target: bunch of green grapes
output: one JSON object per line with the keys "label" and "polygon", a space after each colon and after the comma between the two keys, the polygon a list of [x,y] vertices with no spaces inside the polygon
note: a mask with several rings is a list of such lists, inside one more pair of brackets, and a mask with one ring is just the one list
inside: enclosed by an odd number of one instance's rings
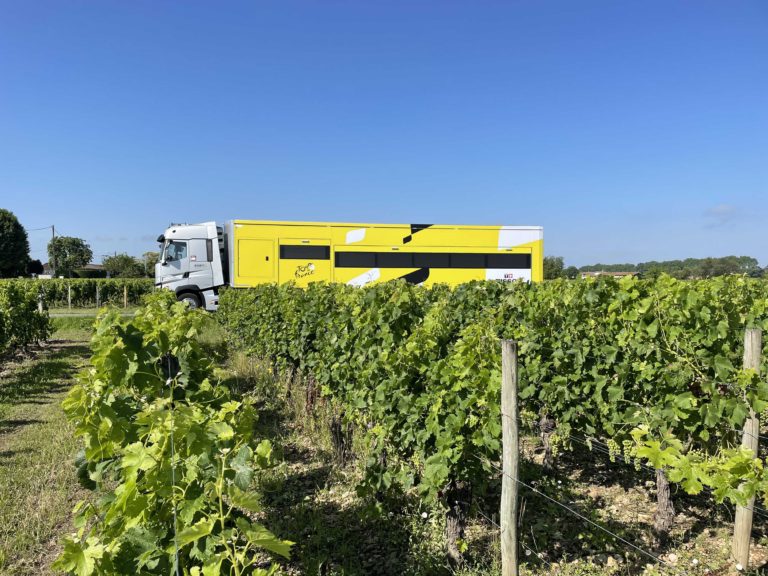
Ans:
{"label": "bunch of green grapes", "polygon": [[606,441],[609,451],[609,458],[612,463],[616,463],[616,457],[621,455],[622,451],[618,443],[614,439],[610,438]]}
{"label": "bunch of green grapes", "polygon": [[637,445],[632,441],[628,439],[622,440],[623,452],[623,457],[626,462],[632,462],[636,471],[640,471],[642,466],[640,461],[637,457]]}
{"label": "bunch of green grapes", "polygon": [[519,416],[521,421],[524,426],[531,429],[534,428],[537,420],[537,413],[527,409],[524,409],[519,412]]}
{"label": "bunch of green grapes", "polygon": [[558,433],[554,433],[549,436],[549,442],[551,453],[553,458],[557,458],[562,451],[564,444],[564,440]]}

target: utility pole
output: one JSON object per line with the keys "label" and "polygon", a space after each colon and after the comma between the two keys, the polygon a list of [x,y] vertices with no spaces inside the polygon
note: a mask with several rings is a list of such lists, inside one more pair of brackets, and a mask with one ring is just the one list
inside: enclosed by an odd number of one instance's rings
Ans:
{"label": "utility pole", "polygon": [[[49,263],[51,270],[51,275],[54,279],[56,277],[55,270],[55,261],[54,250],[52,250],[50,256],[50,258],[51,262]],[[52,243],[55,239],[55,225],[51,225],[52,233]]]}

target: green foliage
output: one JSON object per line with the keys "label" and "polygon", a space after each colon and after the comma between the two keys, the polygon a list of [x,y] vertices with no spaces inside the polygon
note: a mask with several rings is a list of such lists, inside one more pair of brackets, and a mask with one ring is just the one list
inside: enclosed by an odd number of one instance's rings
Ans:
{"label": "green foliage", "polygon": [[46,312],[39,313],[38,308],[38,292],[35,285],[22,281],[5,281],[0,283],[0,355],[44,340],[49,336],[51,329],[50,321]]}
{"label": "green foliage", "polygon": [[[741,427],[750,409],[761,412],[768,397],[768,386],[740,370],[745,327],[768,327],[766,309],[768,283],[733,277],[686,283],[663,276],[656,281],[641,281],[631,278],[570,283],[556,282],[534,290],[512,292],[503,304],[504,335],[520,340],[522,396],[527,404],[552,415],[557,421],[559,434],[566,439],[571,432],[621,441],[630,439],[633,428],[646,425],[662,449],[678,438],[686,462],[651,461],[649,452],[639,452],[636,456],[655,466],[660,465],[682,481],[685,473],[672,469],[690,465],[698,457],[725,470],[734,428]],[[739,468],[731,468],[728,483],[738,485],[742,479]],[[738,493],[716,491],[716,497],[740,501]],[[754,482],[766,487],[764,478]]]}
{"label": "green foliage", "polygon": [[96,305],[98,288],[99,304],[123,304],[124,289],[127,289],[129,304],[139,304],[143,296],[150,293],[154,290],[154,282],[149,279],[72,279],[57,278],[53,279],[34,279],[0,280],[0,286],[15,283],[42,294],[46,307],[64,307],[68,305],[68,294],[71,294],[71,303],[73,307],[92,307]]}
{"label": "green foliage", "polygon": [[563,257],[549,256],[545,256],[543,260],[543,272],[545,280],[549,280],[564,277],[564,261]]}
{"label": "green foliage", "polygon": [[103,259],[103,264],[104,268],[112,278],[139,278],[144,276],[144,264],[128,254],[125,253],[112,256],[108,256]]}
{"label": "green foliage", "polygon": [[372,451],[364,490],[384,492],[395,486],[418,489],[426,498],[436,498],[450,480],[469,480],[478,484],[489,475],[482,462],[472,455],[495,455],[499,449],[499,379],[493,359],[499,360],[493,326],[483,308],[498,300],[505,287],[500,283],[473,283],[451,290],[443,286],[427,290],[397,281],[360,290],[342,285],[311,284],[305,291],[290,285],[268,285],[250,290],[227,290],[222,297],[219,317],[236,343],[258,355],[313,375],[325,394],[331,396],[345,411],[348,419],[365,429]]}
{"label": "green foliage", "polygon": [[36,275],[43,274],[44,270],[44,267],[42,263],[39,259],[29,260],[27,267],[27,273],[31,275]]}
{"label": "green foliage", "polygon": [[93,254],[88,244],[82,239],[74,237],[62,236],[57,236],[50,241],[47,246],[49,261],[54,267],[56,275],[61,275],[67,277],[71,277],[75,269],[85,266],[91,261]]}
{"label": "green foliage", "polygon": [[274,573],[274,568],[263,569],[263,550],[287,557],[292,543],[280,540],[251,517],[259,508],[258,498],[249,490],[254,473],[271,465],[271,444],[253,439],[254,424],[258,416],[252,400],[235,397],[229,389],[214,380],[213,367],[197,342],[206,315],[175,302],[173,293],[162,291],[147,298],[147,303],[134,318],[123,321],[114,309],[100,315],[92,342],[91,368],[80,375],[79,383],[69,393],[62,406],[84,442],[87,478],[97,486],[97,496],[75,506],[77,533],[68,538],[54,567],[82,576],[94,574],[170,574],[174,569],[177,548],[180,573],[194,575],[265,575]]}
{"label": "green foliage", "polygon": [[563,277],[570,279],[576,279],[580,277],[579,269],[575,266],[571,265],[564,269],[563,273]]}
{"label": "green foliage", "polygon": [[679,442],[678,459],[659,461],[653,453],[636,448],[631,457],[663,466],[687,491],[696,488],[683,468],[690,465],[706,474],[704,485],[737,487],[715,491],[717,499],[742,500],[737,490],[742,480],[753,477],[747,489],[765,494],[766,476],[758,459],[746,469],[742,454],[730,450],[734,428],[740,427],[751,408],[761,413],[768,403],[768,385],[740,370],[744,327],[768,327],[768,283],[734,276],[686,283],[664,276],[656,280],[602,278],[580,282],[557,280],[541,284],[474,282],[451,289],[442,285],[428,289],[395,282],[358,289],[340,285],[311,284],[305,291],[290,285],[268,285],[246,290],[228,290],[221,294],[219,317],[234,343],[253,354],[312,376],[324,391],[366,435],[372,451],[362,489],[380,494],[394,487],[418,490],[425,498],[436,498],[457,481],[469,481],[476,493],[481,491],[500,449],[499,337],[517,339],[520,351],[520,394],[525,412],[549,414],[558,424],[555,440],[567,448],[570,433],[611,439],[619,453],[619,442],[635,443],[632,431],[644,426],[654,433],[636,442],[657,441],[662,450]]}
{"label": "green foliage", "polygon": [[25,275],[29,259],[29,244],[26,231],[12,212],[5,209],[0,209],[0,278],[5,278],[21,276]]}
{"label": "green foliage", "polygon": [[154,272],[155,266],[159,261],[160,253],[156,251],[148,251],[143,254],[141,260],[142,266],[145,270],[144,275],[151,278],[154,278]]}

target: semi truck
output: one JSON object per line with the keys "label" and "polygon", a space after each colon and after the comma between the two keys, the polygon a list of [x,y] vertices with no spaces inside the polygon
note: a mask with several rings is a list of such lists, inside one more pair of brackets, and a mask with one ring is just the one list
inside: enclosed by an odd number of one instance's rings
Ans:
{"label": "semi truck", "polygon": [[341,282],[357,286],[401,278],[410,283],[428,285],[436,283],[459,284],[473,280],[538,281],[543,280],[543,228],[539,226],[490,226],[419,224],[376,224],[243,220],[233,220],[223,223],[171,224],[159,238],[161,254],[155,269],[155,287],[173,290],[179,300],[211,311],[217,309],[219,290],[223,287],[251,287],[259,284],[292,282],[304,287],[311,282]]}

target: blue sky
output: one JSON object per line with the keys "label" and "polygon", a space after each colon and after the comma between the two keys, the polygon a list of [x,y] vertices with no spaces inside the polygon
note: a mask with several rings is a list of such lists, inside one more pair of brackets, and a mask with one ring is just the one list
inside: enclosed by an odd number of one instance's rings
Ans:
{"label": "blue sky", "polygon": [[[61,233],[86,238],[97,257],[116,251],[137,254],[155,248],[154,238],[171,222],[243,218],[544,225],[546,253],[565,256],[567,263],[617,262],[747,253],[768,262],[768,2],[603,1],[405,2],[325,1],[223,2],[0,0],[0,206],[14,211],[29,229],[54,223]],[[34,257],[44,257],[46,231],[29,233]]]}

